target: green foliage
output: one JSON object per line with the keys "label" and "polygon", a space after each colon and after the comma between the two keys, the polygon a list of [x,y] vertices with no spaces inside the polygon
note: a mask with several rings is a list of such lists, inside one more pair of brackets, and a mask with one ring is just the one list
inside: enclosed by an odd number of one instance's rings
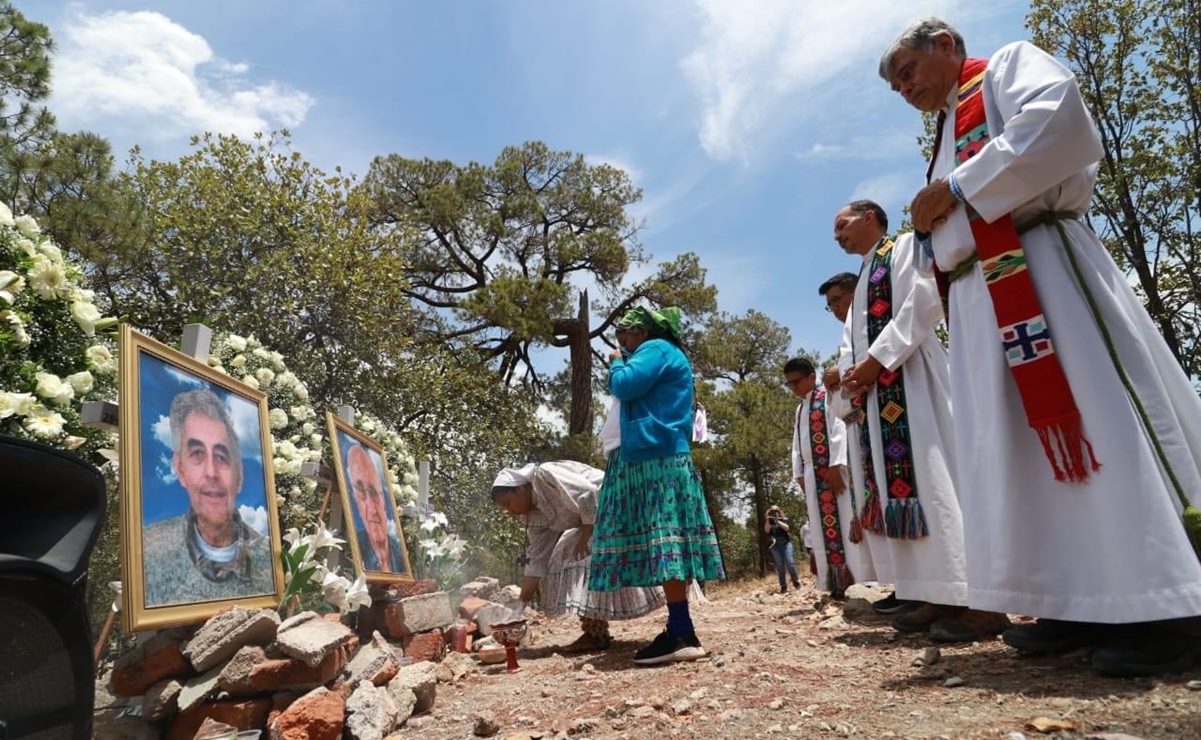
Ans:
{"label": "green foliage", "polygon": [[1195,376],[1201,364],[1201,278],[1196,269],[1201,244],[1196,231],[1201,221],[1201,34],[1201,4],[1194,0],[1034,0],[1026,20],[1037,44],[1064,60],[1077,76],[1081,91],[1098,127],[1104,148],[1093,205],[1093,225],[1115,260],[1131,274],[1149,312],[1185,371]]}

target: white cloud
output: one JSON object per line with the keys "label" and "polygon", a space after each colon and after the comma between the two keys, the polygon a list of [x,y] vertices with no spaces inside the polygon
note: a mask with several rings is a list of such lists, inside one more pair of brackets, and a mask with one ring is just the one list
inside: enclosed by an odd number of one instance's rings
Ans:
{"label": "white cloud", "polygon": [[170,454],[161,454],[155,468],[155,475],[165,484],[169,484],[173,483],[178,479],[173,466],[173,456]]}
{"label": "white cloud", "polygon": [[[824,100],[847,105],[856,86],[874,77],[875,62],[889,41],[909,22],[921,16],[946,14],[955,4],[955,0],[922,0],[910,3],[896,3],[891,0],[847,0],[835,3],[820,3],[803,0],[759,0],[754,3],[731,3],[724,0],[696,0],[702,21],[700,43],[680,64],[699,96],[702,106],[699,134],[702,147],[715,160],[746,160],[763,129],[775,119],[803,116],[807,108],[817,107],[809,96],[820,90]],[[846,95],[831,94],[844,86]]]}
{"label": "white cloud", "polygon": [[906,132],[893,132],[877,136],[852,136],[842,143],[815,142],[806,149],[794,152],[794,156],[798,161],[819,160],[866,160],[870,161],[897,158],[918,153],[917,136]]}
{"label": "white cloud", "polygon": [[165,367],[165,371],[169,376],[182,385],[198,388],[202,388],[207,387],[207,383],[197,376],[181,371],[169,365]]}
{"label": "white cloud", "polygon": [[169,416],[165,415],[160,415],[156,422],[152,425],[152,429],[155,439],[162,444],[169,450],[173,450],[173,442],[171,434]]}
{"label": "white cloud", "polygon": [[600,154],[585,154],[584,158],[591,166],[607,165],[625,172],[631,181],[636,185],[641,181],[643,174],[641,170],[627,159],[619,156]]}
{"label": "white cloud", "polygon": [[241,448],[243,458],[250,457],[261,460],[261,454],[249,454],[260,452],[259,431],[260,433],[258,406],[250,401],[230,393],[226,399],[226,405]]}
{"label": "white cloud", "polygon": [[870,199],[880,204],[887,212],[896,216],[895,222],[900,223],[901,208],[909,202],[923,184],[921,172],[907,170],[888,173],[858,182],[847,200]]}
{"label": "white cloud", "polygon": [[239,514],[243,522],[251,528],[264,536],[269,536],[269,531],[268,515],[264,506],[252,507],[242,504],[239,508]]}
{"label": "white cloud", "polygon": [[274,128],[299,126],[314,102],[311,96],[277,81],[256,82],[249,79],[250,65],[218,58],[206,40],[160,13],[148,11],[130,12],[119,11],[93,15],[81,12],[71,17],[59,35],[61,46],[55,61],[53,109],[66,121],[94,125],[98,118],[116,119],[138,128],[141,133],[168,136],[207,131],[245,135]]}

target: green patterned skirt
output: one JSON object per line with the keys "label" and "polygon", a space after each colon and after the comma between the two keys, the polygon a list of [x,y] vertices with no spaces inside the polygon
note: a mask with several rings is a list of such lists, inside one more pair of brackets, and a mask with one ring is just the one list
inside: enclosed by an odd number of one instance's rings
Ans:
{"label": "green patterned skirt", "polygon": [[707,581],[724,579],[725,574],[715,533],[706,505],[698,472],[689,453],[632,463],[622,460],[619,449],[610,453],[598,502],[598,511],[593,533],[589,588],[599,591],[613,591],[626,587],[643,587],[660,585],[667,581]]}

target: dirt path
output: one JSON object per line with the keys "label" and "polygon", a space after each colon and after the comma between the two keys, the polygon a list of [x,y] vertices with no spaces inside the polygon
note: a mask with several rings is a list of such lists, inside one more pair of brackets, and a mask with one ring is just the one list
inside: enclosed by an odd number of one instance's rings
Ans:
{"label": "dirt path", "polygon": [[559,620],[534,627],[533,644],[519,654],[523,672],[513,675],[496,672],[472,674],[455,686],[441,685],[432,715],[412,718],[400,736],[459,739],[471,736],[477,712],[491,712],[501,727],[496,737],[551,737],[560,732],[589,738],[722,737],[779,737],[1032,738],[1043,736],[1024,726],[1039,717],[1071,723],[1075,729],[1055,733],[1055,738],[1098,737],[1201,737],[1201,691],[1187,688],[1190,679],[1201,689],[1201,672],[1159,680],[1098,679],[1087,670],[1087,655],[1024,659],[999,641],[941,648],[941,659],[931,667],[913,664],[932,644],[923,636],[898,636],[880,616],[844,620],[839,604],[815,609],[816,593],[808,586],[784,596],[774,594],[774,583],[763,581],[712,587],[708,603],[692,607],[699,635],[712,657],[706,661],[655,668],[634,668],[630,655],[661,629],[662,615],[614,625],[615,644],[606,654],[561,657],[554,649],[576,637],[573,620]]}

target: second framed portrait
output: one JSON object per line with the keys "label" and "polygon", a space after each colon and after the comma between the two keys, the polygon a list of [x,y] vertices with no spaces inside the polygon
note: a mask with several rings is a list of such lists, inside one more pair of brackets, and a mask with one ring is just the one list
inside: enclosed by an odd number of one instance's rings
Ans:
{"label": "second framed portrait", "polygon": [[334,467],[345,514],[347,537],[356,567],[368,582],[392,582],[413,579],[412,571],[393,490],[389,482],[387,463],[380,444],[327,411],[326,415],[329,437],[333,442]]}
{"label": "second framed portrait", "polygon": [[231,605],[276,607],[284,587],[265,394],[211,369],[206,364],[123,326],[120,335],[120,446],[122,506],[121,536],[126,626],[132,631],[198,622]]}

